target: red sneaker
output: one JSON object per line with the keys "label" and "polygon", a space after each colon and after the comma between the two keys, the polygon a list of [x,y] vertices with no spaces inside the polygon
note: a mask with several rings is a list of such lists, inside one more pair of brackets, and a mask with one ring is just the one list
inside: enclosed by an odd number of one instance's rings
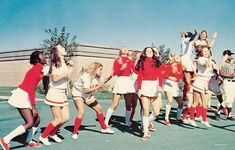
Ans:
{"label": "red sneaker", "polygon": [[143,141],[146,141],[148,138],[148,136],[144,136],[140,139]]}
{"label": "red sneaker", "polygon": [[28,143],[27,146],[35,148],[41,147],[41,144],[34,142],[36,141],[32,141]]}
{"label": "red sneaker", "polygon": [[171,124],[169,120],[170,119],[165,119],[165,124],[168,126],[172,125]]}
{"label": "red sneaker", "polygon": [[153,123],[149,123],[149,127],[148,125],[149,131],[156,131],[156,130]]}
{"label": "red sneaker", "polygon": [[4,150],[10,150],[10,149],[7,143],[4,142],[3,138],[0,138],[0,143],[3,149]]}

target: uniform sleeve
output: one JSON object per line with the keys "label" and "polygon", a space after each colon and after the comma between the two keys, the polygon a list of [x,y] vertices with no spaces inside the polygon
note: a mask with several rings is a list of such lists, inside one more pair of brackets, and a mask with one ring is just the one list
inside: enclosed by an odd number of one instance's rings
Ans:
{"label": "uniform sleeve", "polygon": [[138,90],[141,89],[143,77],[143,71],[141,67],[138,72],[137,82],[137,86]]}
{"label": "uniform sleeve", "polygon": [[28,92],[30,101],[32,106],[36,106],[35,97],[35,91],[30,91]]}
{"label": "uniform sleeve", "polygon": [[131,71],[137,74],[138,74],[138,72],[135,68],[134,62],[132,60],[129,62],[130,64]]}
{"label": "uniform sleeve", "polygon": [[118,59],[116,59],[113,64],[113,76],[117,75],[117,77],[120,73],[121,66],[118,62]]}
{"label": "uniform sleeve", "polygon": [[161,69],[161,66],[159,69],[158,77],[159,83],[159,85],[162,89],[163,86],[164,74]]}

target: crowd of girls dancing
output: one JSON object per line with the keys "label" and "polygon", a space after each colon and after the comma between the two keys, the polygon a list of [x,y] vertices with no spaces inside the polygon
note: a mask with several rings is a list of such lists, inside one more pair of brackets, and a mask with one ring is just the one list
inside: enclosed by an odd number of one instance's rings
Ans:
{"label": "crowd of girls dancing", "polygon": [[[110,119],[118,105],[122,95],[124,96],[125,104],[125,126],[131,129],[136,109],[137,101],[139,100],[141,108],[140,112],[141,116],[141,133],[144,136],[140,139],[144,141],[151,137],[150,131],[156,131],[153,122],[159,115],[162,104],[162,94],[165,94],[166,100],[164,121],[167,126],[171,125],[172,118],[170,119],[171,104],[174,98],[178,104],[175,121],[179,123],[190,124],[195,127],[197,126],[196,120],[200,120],[202,124],[208,127],[212,127],[207,120],[208,103],[212,96],[216,96],[219,103],[218,109],[215,113],[215,119],[219,120],[221,111],[223,111],[228,120],[234,120],[231,113],[235,95],[234,91],[232,91],[235,87],[235,68],[233,58],[233,53],[229,50],[223,51],[223,59],[221,65],[217,65],[213,59],[213,55],[212,47],[218,34],[214,33],[210,42],[207,39],[207,32],[204,30],[199,33],[198,39],[196,39],[197,33],[186,32],[182,32],[181,37],[181,54],[176,54],[170,53],[166,65],[162,61],[161,55],[156,47],[146,47],[142,52],[138,51],[133,51],[130,56],[128,48],[124,46],[120,49],[119,56],[114,60],[112,73],[105,78],[101,78],[103,66],[100,62],[93,62],[84,70],[79,75],[76,81],[73,85],[71,92],[77,113],[71,138],[75,140],[79,138],[79,129],[83,119],[85,105],[89,107],[95,111],[101,128],[101,133],[105,133],[114,134],[114,130],[110,128]],[[68,93],[68,84],[73,68],[73,63],[65,60],[66,53],[65,48],[58,44],[51,48],[49,60],[49,67],[44,67],[47,62],[42,52],[38,51],[33,52],[30,57],[30,63],[32,66],[26,74],[23,81],[13,93],[9,100],[9,104],[16,108],[25,122],[5,136],[0,139],[0,143],[4,150],[10,150],[9,143],[15,137],[28,131],[25,145],[32,147],[40,147],[41,145],[33,140],[33,137],[36,132],[40,122],[40,118],[37,109],[35,99],[35,90],[37,85],[44,76],[50,74],[50,80],[49,89],[45,98],[45,104],[49,105],[53,117],[39,137],[39,141],[45,145],[51,145],[48,137],[58,143],[62,143],[62,139],[57,136],[57,131],[69,120],[70,116],[67,97]],[[92,93],[99,91],[113,76],[117,76],[115,84],[113,88],[113,97],[112,102],[105,115],[101,105]]]}

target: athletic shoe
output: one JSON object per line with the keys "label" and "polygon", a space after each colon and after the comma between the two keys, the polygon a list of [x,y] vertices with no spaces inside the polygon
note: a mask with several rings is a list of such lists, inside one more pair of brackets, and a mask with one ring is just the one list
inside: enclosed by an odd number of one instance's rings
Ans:
{"label": "athletic shoe", "polygon": [[149,131],[156,131],[156,130],[153,123],[149,123],[149,127],[148,125]]}
{"label": "athletic shoe", "polygon": [[72,139],[77,140],[78,138],[78,134],[72,134],[71,138],[72,136]]}
{"label": "athletic shoe", "polygon": [[51,144],[48,139],[49,138],[42,138],[40,135],[39,140],[45,145],[51,145]]}
{"label": "athletic shoe", "polygon": [[147,136],[143,136],[141,139],[142,141],[146,141],[148,138],[148,134]]}
{"label": "athletic shoe", "polygon": [[168,126],[172,125],[171,124],[169,120],[170,119],[165,119],[165,124]]}
{"label": "athletic shoe", "polygon": [[202,117],[201,116],[199,117],[195,117],[195,121],[202,121]]}
{"label": "athletic shoe", "polygon": [[231,115],[231,117],[227,117],[227,120],[234,121],[235,119],[235,117],[234,119]]}
{"label": "athletic shoe", "polygon": [[197,125],[195,121],[190,119],[188,119],[189,122],[192,126],[197,127]]}
{"label": "athletic shoe", "polygon": [[48,136],[55,141],[55,142],[60,143],[62,142],[62,138],[61,140],[57,135],[50,136],[52,135]]}
{"label": "athletic shoe", "polygon": [[182,122],[185,124],[189,124],[189,121],[185,118],[186,119],[182,119]]}
{"label": "athletic shoe", "polygon": [[101,133],[114,134],[115,132],[115,131],[109,128],[105,128],[107,129],[101,129]]}
{"label": "athletic shoe", "polygon": [[41,147],[41,144],[38,143],[34,141],[30,141],[27,145],[27,146],[35,148],[37,148]]}
{"label": "athletic shoe", "polygon": [[213,127],[209,124],[210,123],[206,121],[202,121],[202,125],[203,124],[208,127]]}
{"label": "athletic shoe", "polygon": [[215,118],[218,122],[220,119],[220,113],[219,115],[216,111],[215,116]]}
{"label": "athletic shoe", "polygon": [[9,145],[6,143],[5,142],[2,137],[1,139],[0,137],[0,143],[3,149],[4,150],[10,150]]}

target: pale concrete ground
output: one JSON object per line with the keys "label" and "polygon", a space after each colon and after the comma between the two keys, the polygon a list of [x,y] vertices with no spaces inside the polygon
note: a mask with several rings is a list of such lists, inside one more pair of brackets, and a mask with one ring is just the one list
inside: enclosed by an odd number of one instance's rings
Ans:
{"label": "pale concrete ground", "polygon": [[[114,135],[101,134],[99,123],[95,120],[96,116],[94,111],[87,107],[79,134],[79,139],[75,141],[71,139],[71,133],[76,112],[73,102],[70,99],[71,118],[59,132],[59,133],[64,139],[62,143],[58,144],[53,142],[51,146],[44,146],[36,149],[41,150],[76,150],[102,150],[106,149],[115,150],[151,150],[155,149],[164,150],[227,150],[235,150],[235,122],[226,120],[224,117],[219,121],[214,120],[214,113],[210,111],[208,114],[208,120],[212,125],[211,129],[206,127],[199,122],[197,122],[198,125],[197,129],[189,125],[175,124],[174,119],[172,119],[172,126],[165,126],[163,119],[164,117],[164,108],[163,108],[159,117],[154,123],[157,130],[156,132],[152,132],[152,135],[150,139],[146,141],[141,141],[141,135],[137,125],[140,123],[139,104],[137,108],[134,120],[134,125],[132,130],[127,129],[123,124],[124,120],[125,109],[123,99],[112,117],[111,126],[116,132]],[[0,101],[0,137],[5,135],[15,128],[23,122],[16,109],[8,105],[6,101]],[[52,119],[51,113],[49,107],[42,101],[37,101],[39,113],[41,117],[41,122],[39,128],[39,133],[36,134],[35,139],[37,141],[41,131]],[[12,141],[11,144],[12,149],[27,150],[32,148],[25,147],[22,143],[24,140],[24,136],[20,136]],[[101,104],[105,112],[111,103],[111,99],[107,100],[98,100]],[[171,117],[173,118],[176,111],[175,106],[175,102],[173,102],[173,107]],[[216,105],[217,101],[213,99],[212,105]],[[165,104],[165,99],[162,103]]]}

